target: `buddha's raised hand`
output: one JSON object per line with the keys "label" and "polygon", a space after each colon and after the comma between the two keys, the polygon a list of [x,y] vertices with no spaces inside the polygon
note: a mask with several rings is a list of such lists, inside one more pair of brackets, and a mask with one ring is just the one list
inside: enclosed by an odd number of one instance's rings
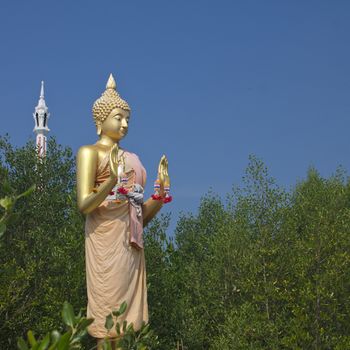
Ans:
{"label": "buddha's raised hand", "polygon": [[162,191],[163,193],[165,184],[168,186],[170,186],[170,178],[168,172],[168,161],[165,155],[163,155],[160,160],[158,168],[158,177],[160,181],[161,193]]}
{"label": "buddha's raised hand", "polygon": [[118,168],[121,163],[122,165],[122,156],[119,156],[119,148],[117,144],[114,144],[112,148],[111,149],[109,158],[110,172],[110,177],[112,177],[114,179],[118,179]]}

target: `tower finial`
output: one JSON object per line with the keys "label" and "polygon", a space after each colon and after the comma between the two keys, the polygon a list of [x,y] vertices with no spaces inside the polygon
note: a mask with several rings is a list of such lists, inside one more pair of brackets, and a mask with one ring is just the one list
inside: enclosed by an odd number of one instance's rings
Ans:
{"label": "tower finial", "polygon": [[37,105],[33,114],[35,125],[33,130],[36,134],[36,142],[38,153],[40,157],[44,157],[46,153],[47,144],[47,140],[46,136],[49,131],[48,125],[48,121],[50,114],[46,105],[44,94],[44,81],[41,81],[40,97]]}
{"label": "tower finial", "polygon": [[41,85],[40,98],[42,98],[43,100],[44,96],[44,81],[41,81]]}
{"label": "tower finial", "polygon": [[115,91],[116,87],[116,83],[114,78],[112,74],[113,73],[111,73],[108,80],[106,85],[106,89],[114,89]]}

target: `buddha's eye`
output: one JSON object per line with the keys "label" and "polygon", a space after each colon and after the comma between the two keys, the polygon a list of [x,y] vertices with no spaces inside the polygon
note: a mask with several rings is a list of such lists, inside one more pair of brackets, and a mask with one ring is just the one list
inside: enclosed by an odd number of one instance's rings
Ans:
{"label": "buddha's eye", "polygon": [[115,120],[116,118],[119,122],[121,119],[120,115],[116,115],[115,118]]}

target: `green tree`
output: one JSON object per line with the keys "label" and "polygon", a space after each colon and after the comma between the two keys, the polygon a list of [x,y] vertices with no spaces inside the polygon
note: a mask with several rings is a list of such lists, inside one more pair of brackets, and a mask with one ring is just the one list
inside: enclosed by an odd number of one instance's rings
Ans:
{"label": "green tree", "polygon": [[289,235],[292,239],[290,262],[291,266],[289,278],[288,298],[290,302],[290,318],[285,327],[285,334],[284,343],[290,348],[331,349],[345,349],[350,347],[350,310],[348,300],[350,293],[350,220],[349,183],[342,171],[338,171],[336,175],[328,179],[322,178],[315,170],[311,169],[306,180],[298,184],[293,194],[292,206],[285,225]]}
{"label": "green tree", "polygon": [[175,343],[177,327],[176,318],[176,309],[178,305],[176,283],[176,273],[173,268],[173,263],[174,245],[171,239],[167,236],[166,231],[169,225],[170,215],[162,215],[158,218],[154,218],[145,231],[145,251],[147,271],[147,282],[149,313],[150,323],[151,327],[159,337],[159,344],[153,346],[152,349],[173,350],[175,347]]}
{"label": "green tree", "polygon": [[18,202],[14,210],[14,219],[8,225],[6,234],[3,239],[3,244],[0,248],[0,283],[2,287],[0,291],[0,349],[15,348],[17,336],[22,336],[26,330],[31,329],[38,334],[44,334],[58,324],[61,307],[64,300],[68,300],[78,309],[86,306],[84,251],[83,219],[78,213],[75,202],[75,163],[70,149],[58,145],[53,138],[49,140],[47,156],[43,159],[39,159],[33,142],[28,142],[24,147],[14,148],[7,138],[0,138],[1,173],[3,177],[0,186],[1,197],[8,194],[8,188],[14,188],[19,193],[25,191],[30,185],[35,184],[37,189],[33,194]]}
{"label": "green tree", "polygon": [[[152,221],[145,231],[145,248],[148,282],[148,297],[151,327],[158,338],[140,339],[145,335],[131,331],[123,346],[130,347],[145,340],[153,350],[174,350],[178,341],[186,350],[213,349],[350,349],[350,278],[350,181],[340,169],[332,178],[324,179],[314,170],[310,170],[306,179],[288,192],[280,188],[269,175],[266,166],[257,158],[251,157],[241,189],[235,188],[225,201],[211,192],[203,197],[197,214],[182,215],[178,221],[174,238],[170,239],[166,234],[170,216],[163,216]],[[21,193],[34,183],[37,189],[32,195],[21,199],[15,206],[0,248],[0,318],[0,348],[15,348],[16,338],[30,328],[37,334],[44,334],[57,327],[62,301],[69,300],[77,310],[86,306],[83,220],[75,205],[75,166],[71,150],[58,145],[51,138],[46,159],[38,159],[33,142],[21,148],[14,148],[5,137],[0,142],[0,198],[16,198],[12,188]]]}

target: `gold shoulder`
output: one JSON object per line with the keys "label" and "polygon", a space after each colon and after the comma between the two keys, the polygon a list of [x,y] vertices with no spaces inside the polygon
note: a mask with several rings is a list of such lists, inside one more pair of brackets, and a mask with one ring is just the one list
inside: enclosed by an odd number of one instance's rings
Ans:
{"label": "gold shoulder", "polygon": [[85,145],[80,147],[77,154],[77,158],[86,157],[97,157],[98,153],[97,147],[94,145]]}

